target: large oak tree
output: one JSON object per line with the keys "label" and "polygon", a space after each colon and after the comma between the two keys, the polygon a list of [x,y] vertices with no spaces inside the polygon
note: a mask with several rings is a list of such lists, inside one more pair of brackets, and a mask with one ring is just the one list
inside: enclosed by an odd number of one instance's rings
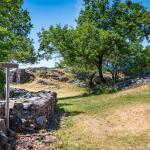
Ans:
{"label": "large oak tree", "polygon": [[150,27],[150,13],[142,4],[133,2],[130,0],[126,0],[124,3],[119,0],[114,0],[112,5],[109,2],[109,0],[84,0],[83,8],[80,13],[79,17],[76,19],[77,23],[76,27],[61,26],[61,25],[52,26],[47,30],[43,30],[39,33],[40,43],[40,47],[39,51],[43,57],[48,58],[54,53],[59,53],[61,57],[63,57],[65,63],[69,66],[84,66],[89,65],[93,69],[98,68],[99,76],[102,82],[106,82],[103,76],[103,67],[105,60],[112,66],[117,56],[117,60],[121,60],[120,57],[125,58],[133,56],[141,45],[144,39],[149,39]]}

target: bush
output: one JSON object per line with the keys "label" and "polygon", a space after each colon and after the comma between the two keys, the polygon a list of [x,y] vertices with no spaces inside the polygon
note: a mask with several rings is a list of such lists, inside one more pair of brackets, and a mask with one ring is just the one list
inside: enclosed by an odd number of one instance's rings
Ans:
{"label": "bush", "polygon": [[111,93],[117,92],[117,88],[114,86],[107,84],[101,84],[94,86],[91,90],[90,88],[90,93],[94,94],[98,94]]}

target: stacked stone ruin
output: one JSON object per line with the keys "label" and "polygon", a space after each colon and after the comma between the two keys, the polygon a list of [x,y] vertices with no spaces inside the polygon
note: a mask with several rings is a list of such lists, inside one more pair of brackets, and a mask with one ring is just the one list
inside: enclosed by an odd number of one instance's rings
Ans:
{"label": "stacked stone ruin", "polygon": [[[10,110],[10,130],[6,130],[5,121],[5,116],[4,118],[5,110],[5,103],[0,103],[0,150],[10,146],[10,142],[11,142],[9,138],[13,139],[14,138],[15,140],[15,134],[13,133],[20,132],[33,133],[37,131],[39,129],[44,129],[48,128],[48,126],[52,117],[53,117],[55,108],[57,101],[57,94],[54,92],[46,92],[42,91],[41,92],[29,93],[31,92],[26,93],[32,97],[26,100],[16,100],[11,101]],[[8,137],[8,132],[10,137]]]}

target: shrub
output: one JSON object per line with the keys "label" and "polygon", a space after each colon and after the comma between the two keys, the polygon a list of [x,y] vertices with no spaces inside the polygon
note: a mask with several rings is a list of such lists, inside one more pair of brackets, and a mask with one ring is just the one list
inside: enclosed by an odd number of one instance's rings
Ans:
{"label": "shrub", "polygon": [[90,93],[94,94],[98,94],[111,93],[117,92],[117,88],[115,86],[107,84],[101,84],[94,86],[91,90],[90,88]]}

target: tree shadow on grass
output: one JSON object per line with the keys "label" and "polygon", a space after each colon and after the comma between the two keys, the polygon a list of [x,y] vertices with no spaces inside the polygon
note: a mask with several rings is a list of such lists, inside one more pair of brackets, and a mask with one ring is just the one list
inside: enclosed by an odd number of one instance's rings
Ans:
{"label": "tree shadow on grass", "polygon": [[56,107],[60,106],[58,107],[69,106],[73,104],[68,103],[60,103],[56,105],[58,106]]}
{"label": "tree shadow on grass", "polygon": [[[61,118],[64,117],[76,116],[77,115],[82,114],[85,112],[77,111],[69,111],[71,112],[64,111],[66,110],[62,107],[72,105],[74,104],[66,103],[61,103],[57,104],[57,105],[55,109],[55,112],[53,116],[53,117],[50,118],[49,129],[50,130],[58,130],[61,126]],[[74,96],[68,97],[58,98],[58,100],[73,100],[79,98],[87,97],[95,95],[96,94],[86,94],[85,92],[85,94]]]}
{"label": "tree shadow on grass", "polygon": [[85,94],[74,96],[66,97],[58,98],[58,100],[66,100],[80,98],[92,96],[97,94],[86,94],[85,92]]}
{"label": "tree shadow on grass", "polygon": [[[49,129],[50,130],[58,130],[61,126],[61,121],[62,119],[60,118],[65,117],[75,116],[80,114],[84,112],[76,111],[74,111],[68,112],[64,110],[65,109],[61,107],[63,106],[56,106],[54,115],[52,115],[54,116],[50,118]],[[63,107],[65,105],[64,103]],[[68,105],[67,103],[66,105]]]}

